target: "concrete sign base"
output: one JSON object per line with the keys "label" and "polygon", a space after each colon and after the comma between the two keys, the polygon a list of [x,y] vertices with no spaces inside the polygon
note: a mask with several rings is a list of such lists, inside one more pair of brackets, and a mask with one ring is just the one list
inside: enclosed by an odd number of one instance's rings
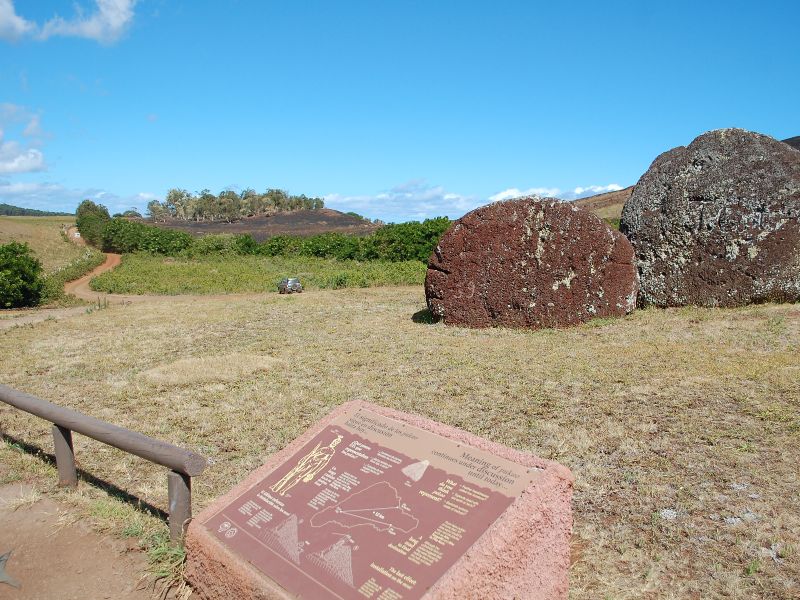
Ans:
{"label": "concrete sign base", "polygon": [[572,475],[564,466],[495,443],[429,419],[362,402],[349,402],[335,409],[199,515],[188,527],[186,577],[200,599],[363,599],[386,600],[445,599],[567,598],[570,555]]}

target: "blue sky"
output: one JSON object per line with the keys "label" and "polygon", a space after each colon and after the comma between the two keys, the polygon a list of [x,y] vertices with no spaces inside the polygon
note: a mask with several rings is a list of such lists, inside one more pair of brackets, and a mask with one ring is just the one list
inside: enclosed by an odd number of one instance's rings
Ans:
{"label": "blue sky", "polygon": [[488,201],[530,191],[567,198],[634,183],[658,154],[714,128],[737,126],[783,139],[800,134],[800,49],[797,43],[800,2],[617,2],[393,2],[109,0],[0,0],[0,201],[34,208],[71,210],[87,196],[118,212],[162,196],[171,187],[211,190],[276,187],[325,198],[327,206],[392,221],[447,215],[455,218]]}

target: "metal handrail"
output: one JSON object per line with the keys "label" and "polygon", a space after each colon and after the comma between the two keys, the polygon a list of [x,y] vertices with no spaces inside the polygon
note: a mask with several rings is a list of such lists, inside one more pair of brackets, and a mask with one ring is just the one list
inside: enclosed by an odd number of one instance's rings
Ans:
{"label": "metal handrail", "polygon": [[73,487],[77,486],[77,474],[71,432],[77,432],[109,445],[169,468],[168,480],[170,537],[175,542],[180,542],[191,517],[191,477],[200,475],[208,464],[204,457],[191,451],[100,420],[71,409],[63,407],[4,385],[0,385],[0,401],[37,416],[53,423],[54,448],[59,478],[59,485]]}

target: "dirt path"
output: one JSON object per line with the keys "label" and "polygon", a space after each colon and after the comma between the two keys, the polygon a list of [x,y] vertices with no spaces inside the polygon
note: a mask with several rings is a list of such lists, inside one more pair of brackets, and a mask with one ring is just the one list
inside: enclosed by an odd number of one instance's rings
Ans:
{"label": "dirt path", "polygon": [[76,280],[66,283],[64,287],[65,294],[73,295],[80,299],[92,301],[105,297],[107,299],[112,298],[121,303],[142,297],[135,296],[124,296],[105,294],[91,290],[89,283],[91,279],[105,272],[113,269],[121,264],[121,255],[113,253],[105,253],[106,258],[105,262],[97,267],[87,274]]}
{"label": "dirt path", "polygon": [[67,228],[67,235],[68,239],[74,243],[79,246],[86,246],[86,242],[80,235],[78,231],[76,226],[72,226]]}
{"label": "dirt path", "polygon": [[[117,266],[121,263],[121,255],[108,253],[104,263],[79,279],[65,283],[64,292],[75,296],[80,299],[94,302],[105,300],[111,303],[124,304],[136,301],[140,301],[148,298],[141,296],[126,296],[105,294],[92,291],[89,286],[89,281],[94,277]],[[8,329],[14,327],[33,324],[52,319],[58,319],[78,315],[86,312],[86,306],[64,308],[24,310],[6,315],[0,321],[0,330]],[[81,238],[72,238],[72,227],[67,233],[71,239],[80,245],[86,245]]]}
{"label": "dirt path", "polygon": [[[111,303],[124,304],[143,300],[145,296],[131,296],[108,294],[91,290],[89,283],[93,278],[105,272],[115,268],[121,264],[121,255],[114,253],[105,253],[106,261],[81,278],[66,283],[64,287],[65,294],[72,295],[82,300],[91,301],[105,300]],[[86,242],[80,235],[77,228],[73,226],[67,229],[67,236],[70,241],[80,246],[86,246]]]}
{"label": "dirt path", "polygon": [[53,500],[38,495],[33,486],[17,483],[0,486],[0,555],[13,551],[3,570],[21,586],[16,588],[6,583],[0,583],[0,600],[56,600],[87,599],[151,600],[152,594],[144,577],[148,562],[141,553],[130,548],[122,541],[99,535],[80,523],[72,520],[67,510]]}

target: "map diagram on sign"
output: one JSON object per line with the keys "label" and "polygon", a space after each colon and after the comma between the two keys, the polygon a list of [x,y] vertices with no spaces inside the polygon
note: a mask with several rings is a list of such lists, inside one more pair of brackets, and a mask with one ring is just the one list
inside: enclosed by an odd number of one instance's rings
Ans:
{"label": "map diagram on sign", "polygon": [[285,596],[307,600],[421,600],[514,501],[538,476],[528,467],[405,422],[359,406],[352,406],[278,456],[280,465],[266,464],[245,488],[201,524],[239,563],[249,565],[287,591]]}
{"label": "map diagram on sign", "polygon": [[395,488],[387,482],[378,482],[360,492],[354,494],[334,506],[329,507],[314,515],[310,520],[311,527],[320,527],[330,524],[335,523],[345,528],[350,528],[364,525],[369,526],[380,532],[390,532],[399,531],[406,533],[413,531],[419,525],[419,521],[410,511],[409,507],[403,503]]}

